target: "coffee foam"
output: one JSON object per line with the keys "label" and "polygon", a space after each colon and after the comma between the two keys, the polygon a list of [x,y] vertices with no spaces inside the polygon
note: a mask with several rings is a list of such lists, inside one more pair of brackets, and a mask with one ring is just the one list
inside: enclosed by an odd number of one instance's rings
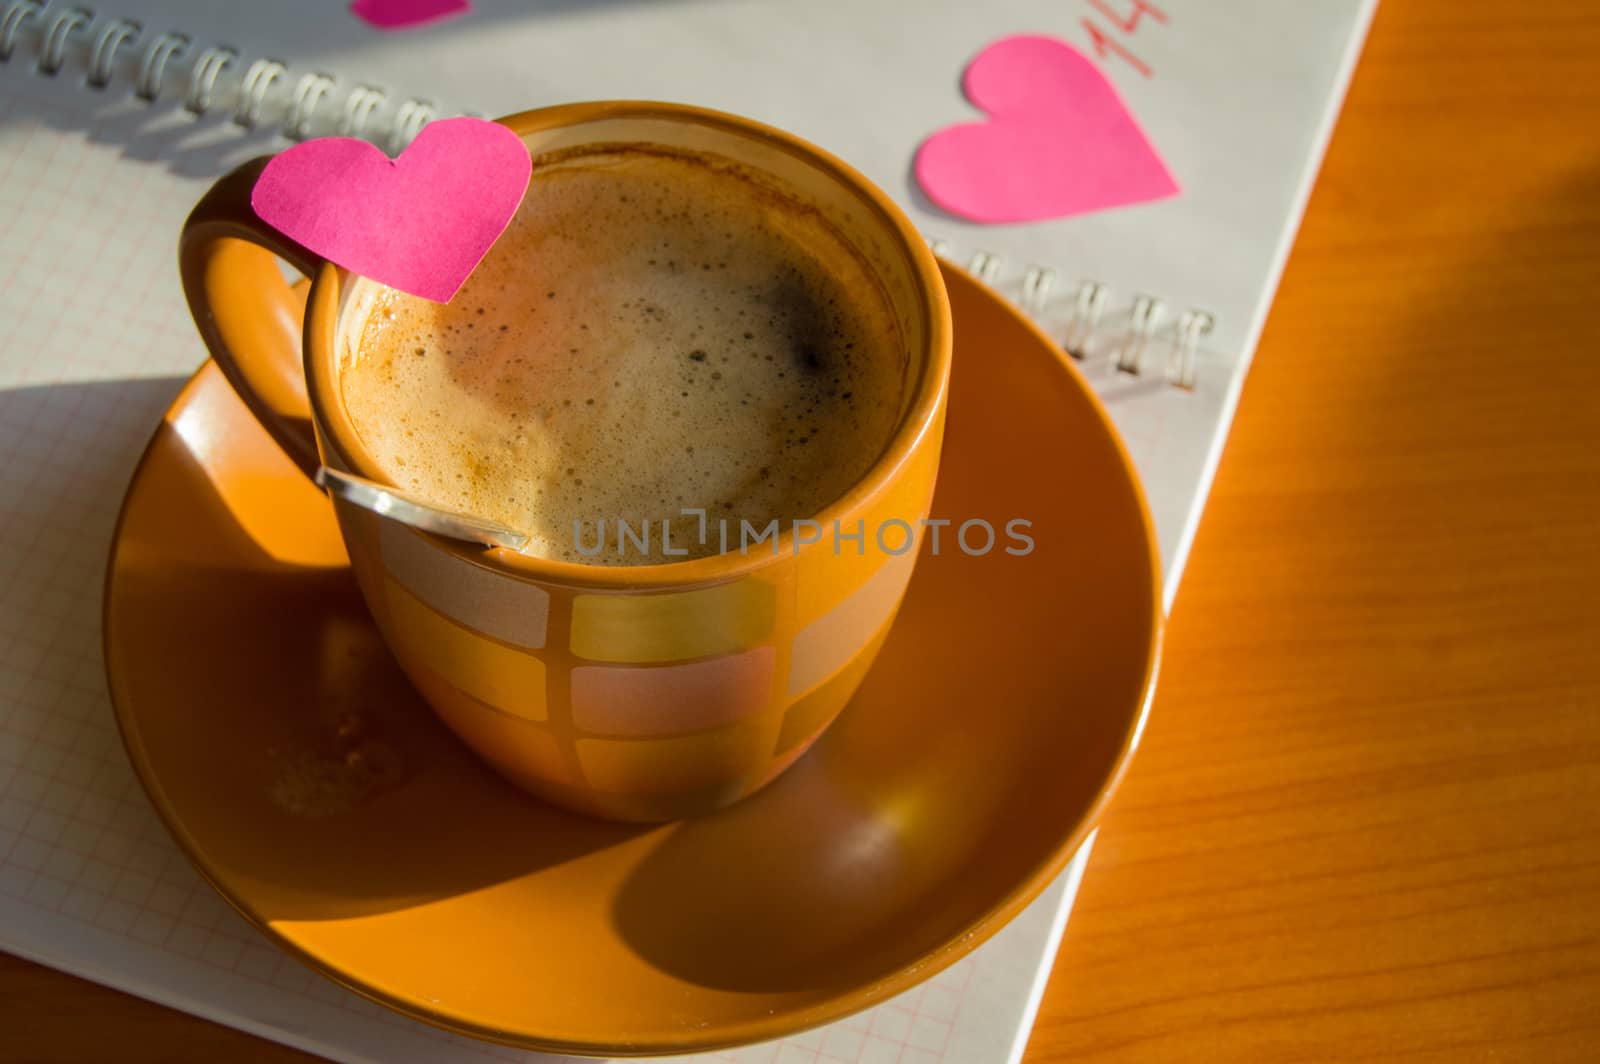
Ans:
{"label": "coffee foam", "polygon": [[[341,395],[363,443],[394,482],[423,496],[530,532],[532,554],[595,565],[670,561],[658,536],[662,520],[673,521],[672,545],[691,557],[718,552],[715,521],[727,520],[735,546],[740,521],[759,527],[813,516],[848,490],[882,453],[898,421],[906,382],[906,354],[888,300],[867,264],[820,215],[735,168],[696,155],[633,147],[573,150],[536,160],[529,190],[513,223],[448,306],[384,290],[374,300],[356,352],[341,365]],[[617,519],[653,528],[648,551],[617,552]],[[575,548],[574,521],[582,522],[588,548],[603,518],[607,550],[586,556]],[[714,533],[703,546],[685,508],[706,509]]]}

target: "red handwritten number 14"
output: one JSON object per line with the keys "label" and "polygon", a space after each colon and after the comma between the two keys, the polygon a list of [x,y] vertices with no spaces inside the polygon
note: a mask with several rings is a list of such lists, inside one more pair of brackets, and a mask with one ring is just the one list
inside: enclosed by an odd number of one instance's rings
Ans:
{"label": "red handwritten number 14", "polygon": [[[1118,15],[1105,0],[1088,0],[1089,4],[1125,35],[1131,36],[1136,33],[1143,19],[1148,16],[1153,22],[1165,25],[1168,21],[1167,15],[1147,0],[1128,0],[1128,14],[1124,17]],[[1097,56],[1103,60],[1110,54],[1122,59],[1147,78],[1152,75],[1151,68],[1088,17],[1080,19]]]}

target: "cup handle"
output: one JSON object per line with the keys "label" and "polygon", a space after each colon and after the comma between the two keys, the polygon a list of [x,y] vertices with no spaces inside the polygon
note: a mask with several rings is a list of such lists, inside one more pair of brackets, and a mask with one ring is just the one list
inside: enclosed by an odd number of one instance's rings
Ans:
{"label": "cup handle", "polygon": [[310,280],[325,262],[321,257],[265,225],[250,206],[251,191],[270,156],[249,161],[219,179],[191,211],[179,239],[179,270],[192,317],[212,356],[247,407],[306,476],[314,478],[320,462],[312,425],[302,355],[305,304],[304,285],[291,286],[278,267],[280,257]]}

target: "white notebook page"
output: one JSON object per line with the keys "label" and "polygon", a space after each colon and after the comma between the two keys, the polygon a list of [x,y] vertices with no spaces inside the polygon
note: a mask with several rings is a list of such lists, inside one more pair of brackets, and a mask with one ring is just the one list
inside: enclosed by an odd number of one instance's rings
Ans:
{"label": "white notebook page", "polygon": [[[188,373],[204,358],[173,271],[175,233],[208,180],[131,159],[126,144],[96,142],[116,118],[83,127],[78,90],[0,66],[0,244],[9,254],[0,268],[0,312],[8,323],[8,339],[0,353],[0,573],[0,948],[335,1059],[395,1062],[552,1059],[445,1034],[358,998],[283,953],[240,918],[200,879],[160,823],[133,774],[116,732],[103,677],[99,609],[105,562],[121,497],[144,444]],[[974,1061],[1003,1059],[1020,1036],[1019,1017],[1037,988],[1041,957],[1053,949],[1082,861],[984,950],[891,1002],[827,1028],[781,1042],[693,1058],[747,1064],[782,1061]]]}
{"label": "white notebook page", "polygon": [[[140,449],[181,382],[205,355],[188,319],[173,267],[175,234],[191,203],[228,163],[284,144],[266,135],[244,136],[221,116],[197,121],[169,106],[147,108],[118,87],[102,95],[83,89],[81,55],[53,80],[34,71],[34,55],[23,48],[0,69],[0,302],[10,334],[0,354],[0,507],[4,508],[0,574],[0,947],[340,1060],[541,1059],[443,1034],[362,1001],[285,957],[232,913],[190,869],[143,798],[116,737],[102,678],[98,602],[115,511]],[[967,116],[953,87],[961,66],[986,41],[1011,30],[1072,30],[1078,14],[1022,17],[1027,4],[952,11],[914,45],[880,28],[841,48],[877,83],[898,85],[937,59],[946,85],[913,117],[898,97],[845,117],[807,108],[816,95],[781,87],[770,32],[741,21],[755,5],[692,3],[549,6],[540,21],[493,17],[508,5],[479,2],[486,17],[416,36],[381,38],[361,26],[323,34],[231,4],[225,22],[214,4],[119,4],[153,29],[186,28],[201,45],[214,27],[249,57],[271,54],[355,81],[392,79],[398,90],[429,81],[445,109],[501,110],[571,98],[626,94],[684,99],[756,114],[829,144],[901,197],[931,235],[993,247],[1015,261],[1051,261],[1065,271],[1148,288],[1206,278],[1211,263],[1184,263],[1182,278],[1141,272],[1140,239],[1159,244],[1161,203],[1063,224],[978,231],[935,216],[906,191],[900,173],[917,138]],[[1352,1],[1327,18],[1300,110],[1286,118],[1299,139],[1270,160],[1283,195],[1262,210],[1255,286],[1220,318],[1193,393],[1116,372],[1103,360],[1086,366],[1134,453],[1156,512],[1170,598],[1239,381],[1368,8]],[[699,1058],[732,1061],[994,1061],[1019,1059],[1087,854],[1082,852],[1067,873],[995,940],[926,984],[870,1012],[790,1040]],[[846,5],[822,2],[791,16],[788,39],[817,45],[838,32]],[[689,47],[696,38],[737,61],[666,68],[639,56]],[[582,40],[613,40],[625,12],[643,41],[585,65]],[[506,58],[535,44],[543,57],[541,72],[508,82]],[[1164,4],[1177,26],[1211,5]],[[1136,88],[1120,85],[1136,108],[1147,107]],[[1182,69],[1156,49],[1145,61]],[[1157,139],[1160,114],[1139,114]]]}

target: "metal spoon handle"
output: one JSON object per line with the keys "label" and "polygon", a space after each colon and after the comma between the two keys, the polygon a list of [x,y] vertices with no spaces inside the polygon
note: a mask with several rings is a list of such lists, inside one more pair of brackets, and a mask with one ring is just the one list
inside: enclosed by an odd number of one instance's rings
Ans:
{"label": "metal spoon handle", "polygon": [[526,534],[498,523],[424,502],[403,490],[371,481],[361,477],[322,466],[317,472],[316,482],[334,496],[373,512],[419,529],[459,540],[520,550],[531,538]]}

